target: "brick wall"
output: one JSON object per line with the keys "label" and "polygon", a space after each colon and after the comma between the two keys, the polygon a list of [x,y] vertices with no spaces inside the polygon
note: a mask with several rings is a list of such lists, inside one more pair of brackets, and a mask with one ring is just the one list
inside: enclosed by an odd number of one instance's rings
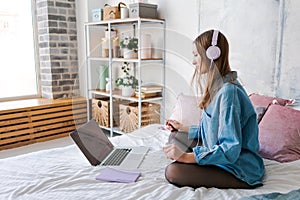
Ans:
{"label": "brick wall", "polygon": [[60,98],[67,98],[79,96],[78,62],[77,49],[77,36],[76,23],[75,0],[37,0],[36,3],[37,25],[37,29],[39,52],[41,87],[42,97],[55,99]]}

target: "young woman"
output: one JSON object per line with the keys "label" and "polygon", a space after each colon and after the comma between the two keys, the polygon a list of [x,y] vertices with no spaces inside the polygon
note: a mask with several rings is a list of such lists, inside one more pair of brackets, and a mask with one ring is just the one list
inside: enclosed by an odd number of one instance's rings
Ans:
{"label": "young woman", "polygon": [[[188,186],[195,188],[202,187],[233,188],[254,188],[262,185],[262,180],[264,173],[264,164],[262,159],[258,153],[259,144],[258,139],[258,126],[256,118],[256,114],[247,94],[241,85],[237,80],[237,73],[231,70],[228,59],[229,51],[229,46],[227,40],[223,34],[216,30],[210,30],[202,34],[195,39],[193,52],[194,56],[193,65],[195,65],[195,70],[193,78],[193,82],[197,84],[202,92],[202,98],[199,105],[202,110],[202,116],[200,126],[192,126],[188,128],[176,121],[172,120],[167,120],[167,127],[171,130],[188,131],[188,135],[190,139],[197,138],[199,142],[192,148],[192,152],[184,151],[175,144],[166,145],[163,149],[167,157],[176,161],[167,166],[165,173],[166,179],[171,183],[179,187]],[[206,82],[204,86],[201,78],[204,74],[206,77]]]}

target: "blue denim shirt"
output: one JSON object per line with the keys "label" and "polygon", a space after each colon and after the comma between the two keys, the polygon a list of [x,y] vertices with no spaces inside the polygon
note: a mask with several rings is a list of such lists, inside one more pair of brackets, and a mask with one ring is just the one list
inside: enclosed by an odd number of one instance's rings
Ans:
{"label": "blue denim shirt", "polygon": [[233,79],[234,84],[227,82],[228,77],[224,77],[224,84],[214,97],[212,101],[206,109],[202,111],[201,126],[191,126],[189,129],[189,138],[196,138],[200,136],[202,140],[202,146],[197,146],[193,148],[196,161],[199,165],[216,165],[231,173],[241,180],[245,181],[250,185],[262,184],[262,178],[264,174],[264,164],[262,159],[258,152],[259,145],[258,136],[258,125],[255,111],[245,91],[236,79],[236,72],[233,72]]}

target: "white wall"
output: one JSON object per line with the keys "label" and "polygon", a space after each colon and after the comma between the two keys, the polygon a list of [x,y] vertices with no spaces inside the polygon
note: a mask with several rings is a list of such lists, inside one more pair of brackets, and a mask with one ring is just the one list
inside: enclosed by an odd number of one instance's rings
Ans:
{"label": "white wall", "polygon": [[277,96],[285,98],[293,98],[300,99],[300,84],[298,84],[300,80],[300,58],[296,48],[300,43],[300,27],[299,25],[300,15],[298,11],[300,7],[300,1],[284,0],[254,0],[250,1],[246,0],[241,0],[237,1],[231,0],[220,0],[217,5],[215,1],[205,0],[201,0],[200,19],[200,31],[203,31],[210,27],[218,28],[226,34],[230,43],[231,50],[230,59],[232,68],[238,71],[246,89],[250,92],[257,92],[263,94]]}
{"label": "white wall", "polygon": [[284,19],[281,24],[283,32],[281,53],[282,53],[281,61],[279,71],[279,78],[278,89],[277,95],[280,96],[294,98],[298,99],[300,102],[300,59],[299,52],[298,48],[300,47],[300,28],[299,24],[300,20],[300,15],[299,11],[300,7],[300,1],[290,0],[286,0],[285,2],[283,14]]}
{"label": "white wall", "polygon": [[[212,27],[219,29],[226,35],[230,46],[230,61],[232,69],[237,71],[248,92],[257,92],[271,95],[275,92],[272,83],[274,81],[273,72],[276,62],[277,35],[278,31],[278,1],[270,0],[263,0],[265,1],[255,0],[249,1],[245,0],[233,1],[235,0],[222,1],[218,1],[217,6],[213,6],[210,0],[202,0],[200,15],[200,30],[201,32]],[[269,87],[261,87],[266,85]]]}
{"label": "white wall", "polygon": [[[158,5],[159,17],[164,18],[167,25],[166,56],[167,78],[167,100],[172,108],[176,95],[181,92],[189,94],[193,93],[190,87],[190,79],[194,69],[191,63],[192,59],[192,42],[198,34],[209,29],[215,28],[219,29],[227,36],[230,46],[230,62],[233,70],[237,70],[241,80],[245,87],[248,93],[257,92],[261,94],[277,96],[287,98],[295,98],[300,100],[300,68],[298,52],[296,48],[300,46],[300,25],[299,27],[300,14],[298,11],[300,7],[300,1],[290,0],[238,0],[220,0],[216,1],[206,0],[148,0],[149,3],[154,3]],[[109,3],[114,6],[120,1],[110,0],[106,1],[102,0],[89,0],[88,3],[82,0],[77,0],[78,27],[79,47],[79,59],[84,60],[84,54],[83,49],[84,45],[82,35],[83,29],[82,22],[87,20],[91,15],[91,9],[96,8],[103,7],[104,3]],[[82,91],[84,91],[84,75],[82,71],[80,80],[81,82]],[[132,0],[125,1],[128,5]],[[171,108],[167,108],[167,114],[170,109]]]}

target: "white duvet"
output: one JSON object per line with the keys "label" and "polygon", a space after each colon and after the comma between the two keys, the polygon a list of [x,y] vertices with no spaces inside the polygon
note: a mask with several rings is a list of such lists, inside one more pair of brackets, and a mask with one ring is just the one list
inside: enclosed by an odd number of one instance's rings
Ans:
{"label": "white duvet", "polygon": [[164,177],[164,169],[171,161],[165,158],[164,154],[161,149],[168,139],[168,131],[162,130],[160,125],[151,125],[131,133],[111,138],[112,142],[116,145],[139,145],[150,146],[151,150],[146,156],[140,167],[142,174],[136,183],[117,183],[105,182],[94,179],[101,171],[102,167],[92,167],[80,151],[74,144],[66,147],[46,150],[0,160],[0,199],[62,199],[103,199],[107,200],[112,199],[160,199],[203,199],[207,200],[226,199],[238,199],[242,197],[257,194],[276,192],[286,193],[292,190],[300,188],[300,160],[288,163],[280,163],[273,161],[265,160],[266,170],[266,174],[264,180],[264,186],[253,190],[233,189],[199,188],[195,190],[189,187],[179,188],[168,183]]}

